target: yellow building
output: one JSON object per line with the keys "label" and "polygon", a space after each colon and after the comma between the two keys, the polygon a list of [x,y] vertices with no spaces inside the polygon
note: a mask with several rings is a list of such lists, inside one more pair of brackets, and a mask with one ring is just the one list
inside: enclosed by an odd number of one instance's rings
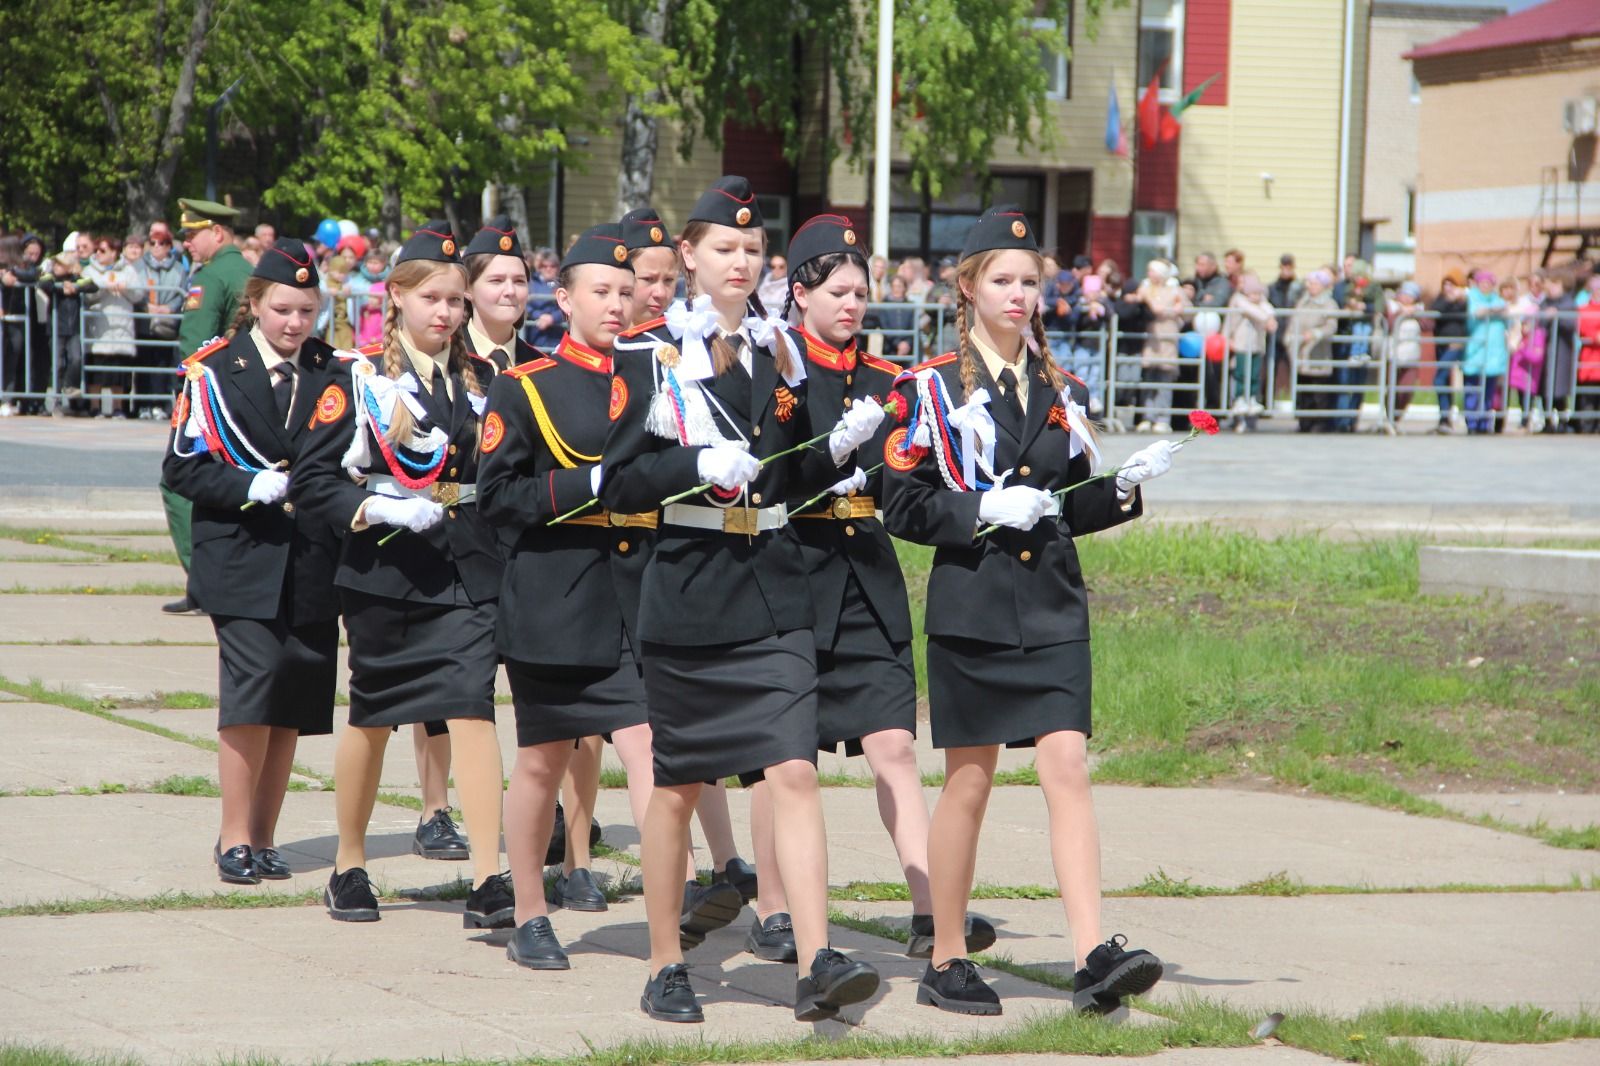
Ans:
{"label": "yellow building", "polygon": [[1420,90],[1417,274],[1430,287],[1450,268],[1487,269],[1498,274],[1517,274],[1572,258],[1600,241],[1600,181],[1595,180],[1596,133],[1600,128],[1600,3],[1595,0],[1551,0],[1410,52]]}

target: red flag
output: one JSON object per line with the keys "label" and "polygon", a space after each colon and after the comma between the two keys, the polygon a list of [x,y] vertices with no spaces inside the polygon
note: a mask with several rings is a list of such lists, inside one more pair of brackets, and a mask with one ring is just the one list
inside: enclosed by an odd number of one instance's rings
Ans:
{"label": "red flag", "polygon": [[1159,102],[1160,81],[1164,64],[1156,71],[1140,98],[1137,109],[1137,115],[1142,144],[1146,150],[1155,148],[1160,131],[1162,112]]}

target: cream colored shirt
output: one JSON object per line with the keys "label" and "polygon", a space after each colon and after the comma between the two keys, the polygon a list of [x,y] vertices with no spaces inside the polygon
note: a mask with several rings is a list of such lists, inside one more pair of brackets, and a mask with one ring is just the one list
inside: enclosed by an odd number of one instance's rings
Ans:
{"label": "cream colored shirt", "polygon": [[[287,361],[269,344],[258,325],[253,325],[249,332],[249,336],[255,347],[269,376],[269,380],[274,380],[273,371],[278,365]],[[292,378],[291,395],[289,408],[292,412],[300,383],[300,375],[297,371]]]}
{"label": "cream colored shirt", "polygon": [[412,365],[414,374],[422,387],[431,394],[431,387],[435,365],[440,370],[445,386],[447,399],[453,402],[453,386],[448,368],[448,347],[442,351],[440,358],[430,357],[417,350],[410,342],[402,330],[397,333],[401,345]]}
{"label": "cream colored shirt", "polygon": [[510,338],[504,344],[495,344],[477,325],[475,320],[469,319],[466,326],[468,333],[470,346],[477,355],[487,359],[492,359],[492,354],[497,350],[505,353],[507,366],[517,365],[515,352],[516,336],[514,329]]}
{"label": "cream colored shirt", "polygon": [[1016,395],[1022,410],[1026,411],[1029,393],[1029,383],[1027,371],[1027,346],[1020,348],[1020,359],[1015,363],[1008,363],[996,352],[974,334],[969,333],[968,337],[977,351],[991,377],[998,383],[1000,372],[1008,366],[1017,378]]}

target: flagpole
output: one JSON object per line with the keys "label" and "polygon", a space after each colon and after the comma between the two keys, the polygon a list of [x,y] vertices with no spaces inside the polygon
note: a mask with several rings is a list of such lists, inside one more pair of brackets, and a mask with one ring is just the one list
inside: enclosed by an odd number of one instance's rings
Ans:
{"label": "flagpole", "polygon": [[878,0],[878,40],[874,159],[872,248],[877,254],[887,256],[890,250],[890,157],[892,149],[892,130],[891,117],[893,82],[893,0]]}

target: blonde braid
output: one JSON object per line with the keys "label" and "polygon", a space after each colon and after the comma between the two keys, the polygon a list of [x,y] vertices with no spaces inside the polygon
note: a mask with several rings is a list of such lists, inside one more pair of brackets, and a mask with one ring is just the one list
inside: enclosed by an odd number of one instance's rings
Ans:
{"label": "blonde braid", "polygon": [[966,299],[964,295],[958,300],[956,315],[956,325],[958,334],[959,370],[963,401],[968,400],[977,383],[976,357],[973,347],[970,342]]}
{"label": "blonde braid", "polygon": [[1040,309],[1036,306],[1031,322],[1033,335],[1038,345],[1044,378],[1053,391],[1059,392],[1066,384],[1063,374],[1053,357],[1044,329]]}
{"label": "blonde braid", "polygon": [[[382,335],[383,351],[383,373],[390,379],[398,380],[409,368],[399,336],[399,317],[398,302],[390,299],[385,310]],[[409,441],[415,428],[414,418],[405,403],[396,403],[393,408],[391,424],[384,436],[391,445],[398,446]]]}
{"label": "blonde braid", "polygon": [[232,340],[240,331],[247,331],[253,326],[255,319],[251,313],[248,301],[241,299],[234,318],[224,334],[226,338]]}

